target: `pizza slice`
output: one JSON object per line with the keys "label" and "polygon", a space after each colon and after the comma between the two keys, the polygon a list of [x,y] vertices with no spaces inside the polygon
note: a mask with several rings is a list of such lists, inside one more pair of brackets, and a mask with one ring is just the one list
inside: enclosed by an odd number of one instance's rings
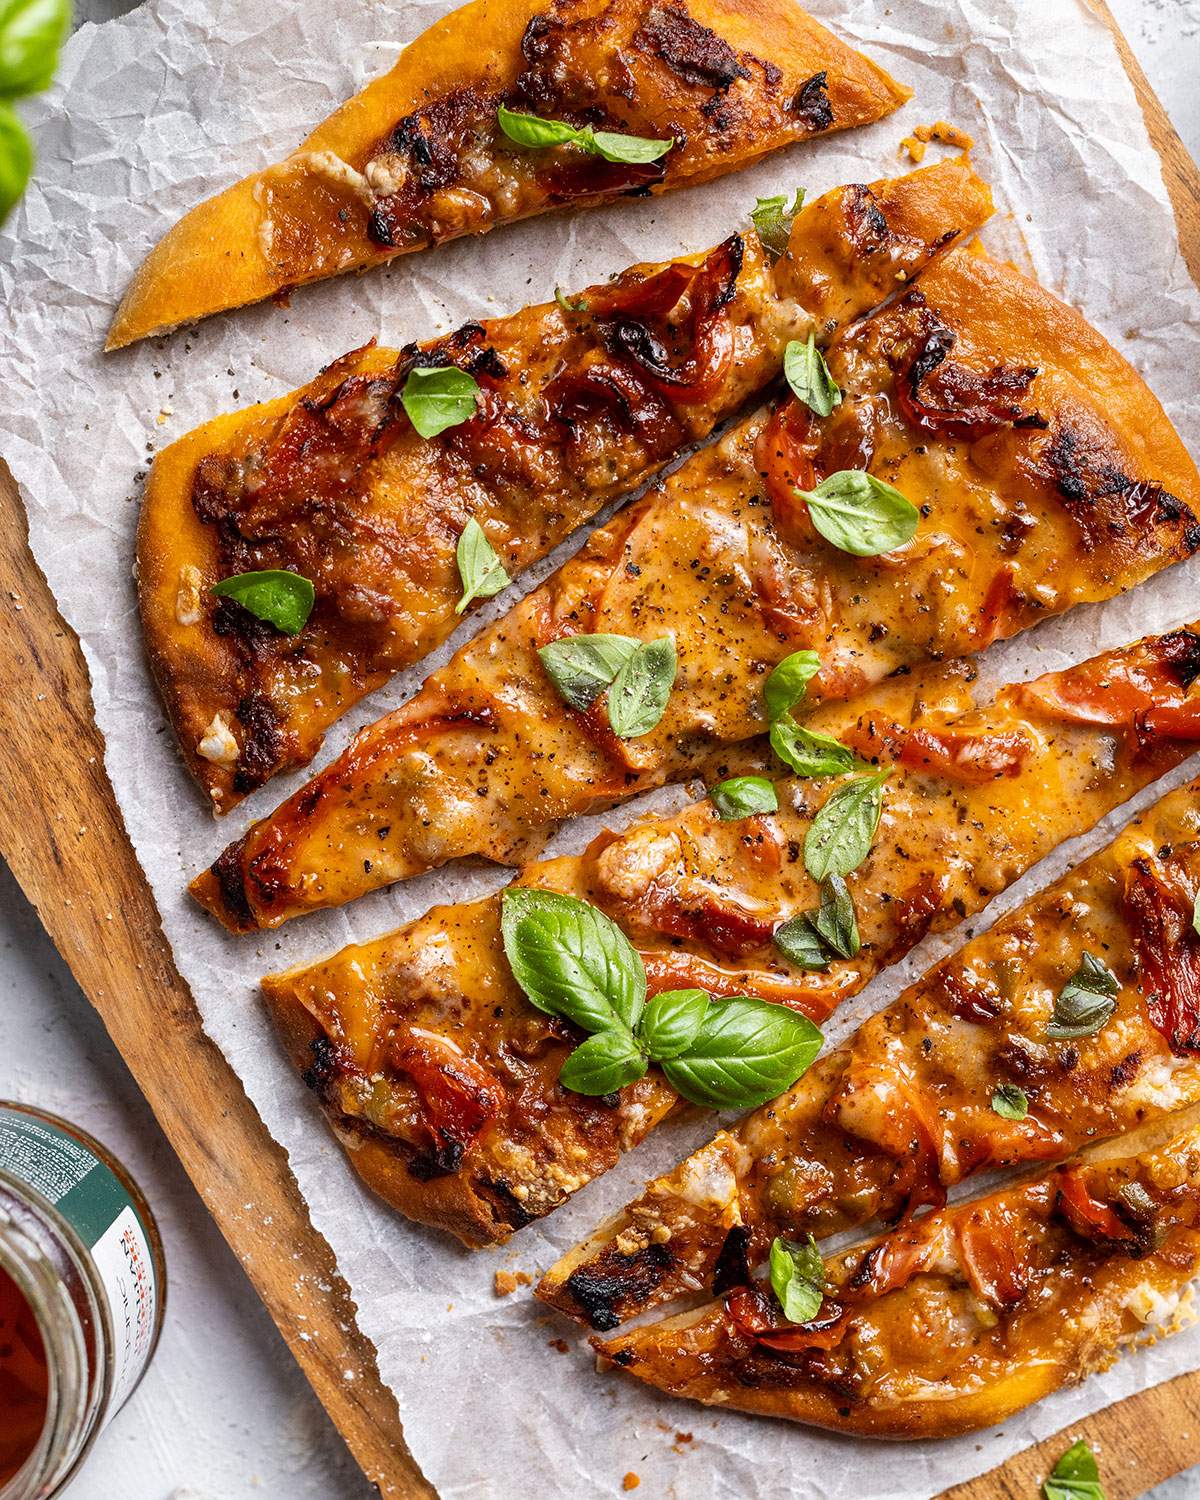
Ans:
{"label": "pizza slice", "polygon": [[[777,377],[789,340],[826,342],[836,329],[873,308],[955,240],[979,227],[991,211],[990,195],[964,158],[874,185],[842,187],[812,201],[766,252],[756,231],[733,235],[707,254],[630,270],[609,283],[399,351],[367,346],[336,361],[306,387],[277,400],[208,422],[158,454],[148,478],[138,535],[139,603],[149,656],[186,764],[220,813],[272,776],[309,763],[330,725],[362,696],[448,638],[470,600],[492,595],[615,497],[643,483],[683,445],[699,440]],[[277,615],[237,585],[263,587],[263,573],[284,605],[299,590],[308,609]],[[472,535],[483,548],[474,569],[467,551]]]}
{"label": "pizza slice", "polygon": [[767,727],[761,689],[767,673],[798,652],[820,653],[808,701],[850,698],[894,672],[977,649],[1081,602],[1108,598],[1200,548],[1200,477],[1158,404],[1134,371],[1082,318],[1015,270],[964,250],[951,250],[904,295],[842,334],[828,352],[827,382],[814,358],[801,387],[829,416],[796,399],[743,422],[593,534],[580,554],[457,653],[408,703],[362,731],[332,764],[229,847],[191,887],[199,901],[235,931],[271,926],[470,854],[513,863],[533,852],[563,820],[693,773],[722,746],[743,741]]}
{"label": "pizza slice", "polygon": [[[948,1189],[979,1171],[1060,1158],[1093,1141],[1117,1135],[1200,1099],[1200,781],[1193,781],[1136,819],[1109,845],[934,969],[818,1063],[787,1093],[702,1147],[551,1268],[538,1292],[546,1301],[602,1330],[684,1294],[720,1293],[764,1261],[774,1237],[826,1236],[879,1218],[889,1221],[943,1200]],[[1025,701],[1075,724],[1083,711],[1098,731],[1142,691],[1121,673],[1114,684],[1042,680],[1025,689]],[[1200,696],[1194,693],[1160,713],[1194,736],[1200,728]],[[1161,722],[1159,709],[1134,710],[1133,722]]]}
{"label": "pizza slice", "polygon": [[[692,806],[598,838],[584,854],[531,865],[515,884],[567,895],[614,923],[631,942],[651,996],[681,990],[775,1002],[818,1021],[923,938],[978,910],[1058,843],[1084,831],[1143,785],[1186,757],[1200,740],[1200,705],[1187,691],[1200,672],[1200,634],[1179,630],[1001,693],[989,708],[973,710],[962,670],[898,678],[852,705],[827,704],[809,719],[810,730],[893,766],[871,850],[841,887],[811,872],[808,838],[820,811],[866,776],[766,777],[761,746],[722,768],[767,786],[778,810],[743,816],[718,791]],[[510,968],[502,933],[502,895],[438,908],[394,933],[263,980],[264,993],[291,1056],[314,1091],[358,1173],[390,1203],[413,1218],[448,1229],[471,1245],[497,1241],[558,1206],[648,1134],[677,1103],[676,1091],[658,1068],[600,1098],[562,1085],[559,1074],[584,1032],[531,1004]],[[586,1257],[585,1277],[554,1271],[542,1292],[559,1305],[599,1312],[597,1286],[650,1294],[676,1264],[651,1224],[650,1237],[613,1262],[607,1251]],[[831,890],[848,902],[847,943],[814,952],[810,920]],[[1062,712],[1063,704],[1103,705],[1100,723]],[[729,1226],[718,1211],[717,1251]],[[824,1080],[832,1064],[818,1061],[812,1075]]]}
{"label": "pizza slice", "polygon": [[[776,1253],[778,1287],[755,1281],[695,1310],[594,1343],[604,1360],[663,1391],[709,1404],[787,1418],[838,1431],[890,1438],[941,1438],[989,1427],[1062,1387],[1108,1367],[1119,1350],[1154,1341],[1195,1321],[1187,1306],[1200,1265],[1200,1124],[1192,1110],[1153,1146],[1124,1142],[983,1198],[935,1212],[824,1262],[811,1244],[781,1247]],[[784,1312],[779,1293],[799,1320],[792,1323]]]}
{"label": "pizza slice", "polygon": [[762,0],[750,9],[727,0],[476,0],[434,23],[403,51],[394,67],[331,115],[285,160],[253,174],[193,209],[164,237],[139,269],[114,318],[106,346],[111,350],[221,310],[558,207],[591,205],[705,181],[732,172],[792,142],[877,120],[905,102],[911,92],[828,32],[790,0]]}

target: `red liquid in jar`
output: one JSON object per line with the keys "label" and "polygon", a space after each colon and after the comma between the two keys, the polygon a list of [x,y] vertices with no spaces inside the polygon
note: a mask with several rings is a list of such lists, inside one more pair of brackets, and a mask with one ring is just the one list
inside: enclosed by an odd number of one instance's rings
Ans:
{"label": "red liquid in jar", "polygon": [[47,1407],[48,1373],[42,1337],[30,1306],[12,1279],[0,1268],[0,1486],[6,1484],[21,1468],[36,1444],[45,1423]]}

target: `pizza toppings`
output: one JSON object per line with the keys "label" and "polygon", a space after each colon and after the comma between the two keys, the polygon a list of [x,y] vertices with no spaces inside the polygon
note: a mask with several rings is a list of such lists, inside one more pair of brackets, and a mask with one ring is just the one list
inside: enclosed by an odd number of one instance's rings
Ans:
{"label": "pizza toppings", "polygon": [[1125,884],[1125,908],[1136,941],[1137,981],[1153,1025],[1165,1038],[1174,1053],[1200,1053],[1200,930],[1195,922],[1200,889],[1186,889],[1187,866],[1144,856],[1131,864]]}

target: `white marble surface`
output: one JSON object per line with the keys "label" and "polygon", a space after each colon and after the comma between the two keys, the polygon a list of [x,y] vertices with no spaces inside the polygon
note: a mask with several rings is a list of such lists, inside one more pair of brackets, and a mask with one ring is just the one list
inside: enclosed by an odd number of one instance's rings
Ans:
{"label": "white marble surface", "polygon": [[[0,1097],[25,1099],[70,1116],[105,1140],[128,1163],[154,1203],[166,1242],[171,1281],[166,1329],[157,1358],[138,1392],[114,1423],[70,1493],[77,1500],[322,1500],[365,1500],[374,1492],[358,1473],[167,1145],[118,1055],[10,876],[0,869]],[[1200,0],[1109,0],[1113,10],[1189,148],[1200,156]],[[1200,1496],[1200,1468],[1155,1490],[1154,1500]],[[129,8],[128,0],[76,0],[80,20],[100,20]],[[497,1486],[494,1500],[510,1500],[511,1491]]]}

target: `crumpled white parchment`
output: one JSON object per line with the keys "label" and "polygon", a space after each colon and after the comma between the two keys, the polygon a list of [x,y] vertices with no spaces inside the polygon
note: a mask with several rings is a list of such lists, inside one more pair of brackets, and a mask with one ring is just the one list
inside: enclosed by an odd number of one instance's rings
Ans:
{"label": "crumpled white parchment", "polygon": [[[107,358],[99,352],[111,313],[136,264],[193,202],[283,153],[448,7],[445,1],[153,0],[124,19],[84,28],[68,43],[56,89],[29,107],[40,159],[30,194],[0,236],[1,449],[23,489],[35,553],[86,652],[109,773],[177,958],[206,1022],[289,1157],[317,1227],[330,1240],[398,1400],[413,1453],[446,1498],[612,1495],[631,1469],[650,1495],[730,1500],[915,1500],[977,1473],[1082,1414],[1182,1370],[1200,1367],[1200,1331],[1165,1342],[994,1430],[950,1443],[887,1445],[836,1437],[660,1398],[626,1378],[595,1375],[584,1343],[522,1293],[498,1302],[491,1286],[496,1269],[537,1270],[713,1126],[704,1120],[667,1129],[562,1211],[503,1250],[471,1254],[394,1216],[360,1189],[304,1088],[284,1060],[255,994],[260,974],[385,930],[449,894],[470,895],[500,883],[495,868],[445,871],[258,938],[228,938],[188,903],[183,887],[247,821],[274,806],[299,778],[272,784],[217,826],[179,766],[142,658],[131,573],[140,480],[152,451],[219,411],[279,394],[370,335],[394,345],[587,283],[631,262],[706,247],[743,221],[757,194],[866,179],[904,169],[896,145],[915,123],[947,118],[977,136],[976,163],[995,185],[1001,212],[984,237],[1085,311],[1149,379],[1195,452],[1200,442],[1200,302],[1181,258],[1159,167],[1109,33],[1080,0],[815,0],[819,17],[917,89],[913,103],[879,125],[785,152],[727,180],[667,197],[534,221],[297,294],[289,310],[258,306]],[[989,677],[1030,675],[1200,613],[1200,565],[1174,569],[1109,607],[1082,610],[987,655]],[[875,984],[828,1027],[835,1041],[954,940],[940,940]],[[353,730],[404,699],[424,674],[401,676],[333,730],[319,764],[337,754]],[[1117,820],[1039,869],[1037,885],[1110,834]],[[579,847],[589,830],[574,826],[558,846]],[[991,915],[1014,904],[1030,881],[994,904]],[[566,1356],[548,1346],[560,1334],[572,1343]]]}

